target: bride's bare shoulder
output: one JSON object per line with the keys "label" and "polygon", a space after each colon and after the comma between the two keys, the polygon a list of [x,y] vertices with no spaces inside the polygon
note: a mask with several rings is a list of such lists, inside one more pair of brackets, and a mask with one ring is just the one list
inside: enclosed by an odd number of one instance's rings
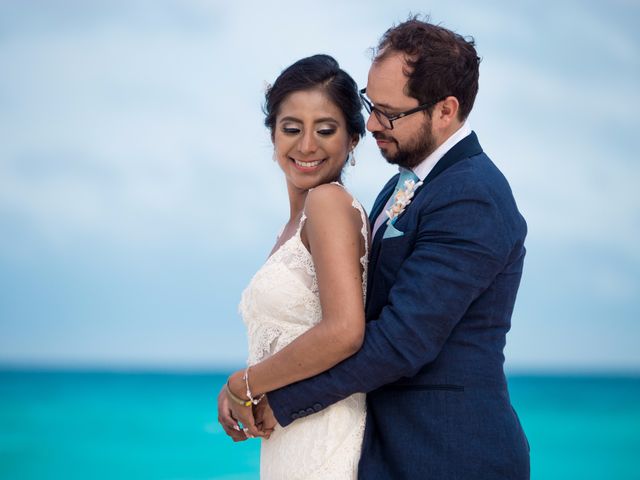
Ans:
{"label": "bride's bare shoulder", "polygon": [[308,193],[305,204],[305,212],[308,217],[332,217],[342,216],[359,220],[360,216],[358,212],[354,207],[354,203],[359,203],[342,185],[335,183],[327,183],[319,186],[313,189]]}

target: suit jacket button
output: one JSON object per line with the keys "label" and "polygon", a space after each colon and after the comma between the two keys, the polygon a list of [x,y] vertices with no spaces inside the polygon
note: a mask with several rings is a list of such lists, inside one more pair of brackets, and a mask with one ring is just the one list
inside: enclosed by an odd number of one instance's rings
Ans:
{"label": "suit jacket button", "polygon": [[303,409],[304,410],[300,410],[298,413],[299,418],[301,417],[305,417],[307,414],[305,410]]}
{"label": "suit jacket button", "polygon": [[315,410],[312,408],[307,408],[306,411],[307,414],[311,414],[315,413]]}
{"label": "suit jacket button", "polygon": [[290,416],[292,420],[295,420],[299,418],[299,415],[296,413],[292,413],[291,416]]}
{"label": "suit jacket button", "polygon": [[313,408],[315,412],[318,412],[322,409],[322,405],[319,403],[317,403],[313,405]]}

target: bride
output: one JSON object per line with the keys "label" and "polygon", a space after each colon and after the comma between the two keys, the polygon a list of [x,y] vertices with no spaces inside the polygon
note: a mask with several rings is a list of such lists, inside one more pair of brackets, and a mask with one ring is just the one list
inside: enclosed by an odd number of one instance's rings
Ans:
{"label": "bride", "polygon": [[318,405],[299,412],[296,417],[306,417],[282,429],[272,417],[256,426],[250,409],[262,409],[267,403],[265,393],[323,372],[356,352],[362,344],[365,324],[364,306],[369,238],[367,218],[361,205],[345,190],[340,181],[343,168],[349,159],[354,163],[353,150],[364,133],[364,122],[356,84],[331,56],[316,55],[298,61],[283,71],[266,94],[265,125],[270,129],[275,159],[284,173],[289,200],[289,218],[265,264],[259,269],[242,295],[240,310],[248,331],[249,343],[248,368],[232,374],[218,399],[219,420],[226,432],[238,441],[255,436],[263,437],[261,452],[261,479],[356,479],[365,422],[365,394],[355,394],[317,413]]}

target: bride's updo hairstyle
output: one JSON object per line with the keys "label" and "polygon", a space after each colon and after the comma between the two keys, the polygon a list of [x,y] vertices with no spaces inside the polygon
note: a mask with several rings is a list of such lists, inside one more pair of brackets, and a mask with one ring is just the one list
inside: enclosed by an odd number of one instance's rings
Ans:
{"label": "bride's updo hairstyle", "polygon": [[273,139],[276,120],[281,104],[290,94],[300,91],[316,89],[321,89],[327,96],[342,112],[345,118],[347,131],[350,137],[357,135],[361,138],[365,133],[365,124],[362,112],[362,105],[359,97],[357,85],[350,75],[341,69],[337,61],[329,55],[319,54],[299,60],[284,70],[267,90],[263,110],[265,114],[265,126],[269,128]]}

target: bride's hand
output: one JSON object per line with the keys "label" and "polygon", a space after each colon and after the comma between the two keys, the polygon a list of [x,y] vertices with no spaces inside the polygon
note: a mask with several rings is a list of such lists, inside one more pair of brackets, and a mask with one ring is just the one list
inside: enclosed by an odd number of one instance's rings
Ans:
{"label": "bride's hand", "polygon": [[232,438],[234,442],[238,442],[247,440],[247,437],[243,431],[239,428],[236,420],[232,417],[232,413],[226,391],[226,387],[223,387],[220,392],[218,398],[218,420],[227,435]]}
{"label": "bride's hand", "polygon": [[245,399],[246,395],[243,394],[245,387],[244,381],[242,378],[244,371],[237,371],[229,377],[228,386],[231,391],[227,391],[228,402],[232,417],[242,426],[242,431],[248,438],[261,437],[266,437],[265,432],[257,427],[254,417],[252,405],[247,406],[241,405],[231,397],[232,395],[238,398]]}

